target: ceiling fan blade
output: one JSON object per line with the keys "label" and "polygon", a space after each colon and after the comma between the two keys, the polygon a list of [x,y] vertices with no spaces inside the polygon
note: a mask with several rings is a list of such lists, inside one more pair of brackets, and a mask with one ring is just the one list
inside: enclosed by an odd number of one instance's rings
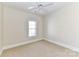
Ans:
{"label": "ceiling fan blade", "polygon": [[51,3],[48,3],[50,4],[43,5],[43,7],[47,7],[55,4]]}
{"label": "ceiling fan blade", "polygon": [[33,7],[29,7],[28,9],[33,10],[34,9],[38,9],[40,7],[38,6],[31,6]]}

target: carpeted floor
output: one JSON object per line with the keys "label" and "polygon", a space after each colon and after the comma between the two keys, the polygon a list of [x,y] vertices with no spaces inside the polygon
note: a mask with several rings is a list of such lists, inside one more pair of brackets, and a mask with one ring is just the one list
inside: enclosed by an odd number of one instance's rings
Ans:
{"label": "carpeted floor", "polygon": [[10,49],[4,51],[1,56],[4,57],[75,57],[79,56],[79,53],[73,51],[69,49],[59,46],[55,44],[53,44],[43,40],[36,42],[26,45],[25,45],[18,47]]}

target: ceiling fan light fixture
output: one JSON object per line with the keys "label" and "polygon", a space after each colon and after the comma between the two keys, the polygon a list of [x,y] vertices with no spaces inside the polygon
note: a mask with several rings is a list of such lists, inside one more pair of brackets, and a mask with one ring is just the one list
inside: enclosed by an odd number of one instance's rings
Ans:
{"label": "ceiling fan light fixture", "polygon": [[40,8],[49,6],[53,5],[53,3],[45,4],[40,4],[42,3],[38,4],[37,5],[28,7],[29,10],[37,9],[41,9]]}
{"label": "ceiling fan light fixture", "polygon": [[39,7],[44,5],[41,4],[38,5]]}

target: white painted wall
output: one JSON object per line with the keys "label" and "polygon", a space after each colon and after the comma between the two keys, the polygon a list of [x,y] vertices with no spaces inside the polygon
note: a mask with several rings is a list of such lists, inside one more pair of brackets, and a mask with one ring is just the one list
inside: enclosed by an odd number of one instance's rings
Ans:
{"label": "white painted wall", "polygon": [[55,13],[52,12],[49,16],[45,18],[46,20],[45,24],[46,22],[45,26],[47,26],[45,28],[47,29],[45,34],[48,38],[50,40],[61,43],[62,44],[64,44],[71,47],[78,48],[79,50],[79,3],[74,3],[70,5],[63,8]]}
{"label": "white painted wall", "polygon": [[2,47],[2,6],[0,2],[0,53],[1,55]]}
{"label": "white painted wall", "polygon": [[[22,11],[18,9],[13,8],[9,6],[5,6],[4,4],[3,10],[4,8],[3,12],[4,10],[3,17],[4,22],[3,25],[3,30],[4,28],[3,32],[4,30],[3,36],[4,34],[3,38],[4,36],[3,41],[3,46],[6,47],[10,45],[14,45],[22,43],[27,41],[30,40],[35,39],[33,40],[37,39],[42,38],[42,21],[41,17],[36,16],[32,14]],[[32,38],[28,38],[27,33],[27,21],[30,20],[36,20],[38,23],[38,32],[39,32],[37,36],[37,37]]]}

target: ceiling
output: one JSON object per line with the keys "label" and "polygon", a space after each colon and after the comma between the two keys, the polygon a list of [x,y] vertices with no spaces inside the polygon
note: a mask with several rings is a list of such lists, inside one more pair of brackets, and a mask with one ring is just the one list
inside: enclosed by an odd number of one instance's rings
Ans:
{"label": "ceiling", "polygon": [[[55,11],[56,10],[59,8],[62,8],[64,6],[69,4],[70,3],[62,2],[4,2],[3,4],[17,8],[18,8],[22,10],[27,11],[27,10],[35,14],[42,15],[43,15],[43,16]],[[39,5],[40,4],[41,4],[46,7],[36,8],[30,9],[30,7],[35,7]],[[48,5],[49,4],[51,5]]]}

